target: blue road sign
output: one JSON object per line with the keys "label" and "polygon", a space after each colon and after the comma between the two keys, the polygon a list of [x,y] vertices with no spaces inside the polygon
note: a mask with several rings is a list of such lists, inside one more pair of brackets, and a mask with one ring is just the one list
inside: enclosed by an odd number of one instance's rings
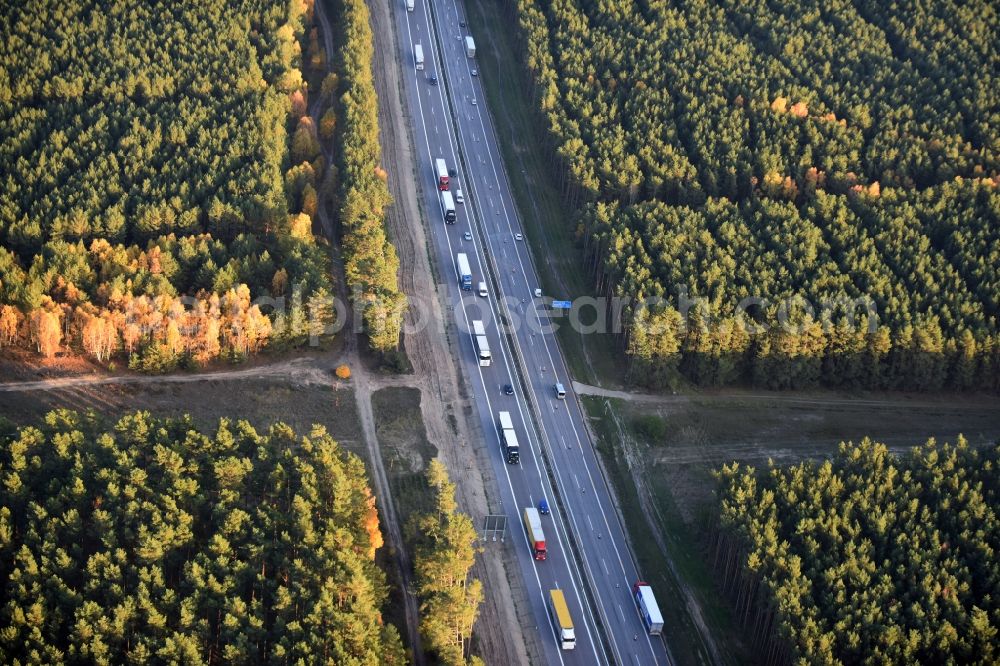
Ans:
{"label": "blue road sign", "polygon": [[552,307],[556,309],[572,309],[572,301],[552,301]]}

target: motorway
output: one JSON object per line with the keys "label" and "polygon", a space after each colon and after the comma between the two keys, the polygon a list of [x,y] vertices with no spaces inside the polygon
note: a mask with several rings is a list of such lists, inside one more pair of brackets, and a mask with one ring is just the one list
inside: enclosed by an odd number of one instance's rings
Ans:
{"label": "motorway", "polygon": [[[525,242],[515,240],[515,233],[523,233],[503,167],[479,79],[471,74],[479,64],[465,52],[464,7],[455,0],[442,0],[432,6],[425,0],[416,0],[413,12],[406,11],[405,0],[391,0],[409,114],[413,122],[419,196],[432,231],[430,236],[455,317],[462,366],[475,395],[475,402],[500,490],[500,502],[508,520],[507,538],[513,539],[533,618],[521,618],[526,632],[537,626],[547,664],[672,664],[663,639],[648,636],[631,596],[631,585],[640,578],[625,539],[555,337],[547,328],[548,299],[533,298],[538,281]],[[576,628],[577,646],[574,651],[560,650],[547,610],[548,589],[563,588]],[[549,557],[541,563],[533,560],[521,518],[524,506],[536,506],[544,496],[552,507],[552,514],[542,517]],[[449,189],[463,189],[466,204],[456,204],[458,219],[455,225],[444,224],[433,161],[440,156],[457,172]],[[511,411],[521,446],[520,465],[507,465],[496,423],[498,411]],[[475,287],[481,279],[489,284],[490,296],[483,299],[459,288],[455,257],[460,251],[468,254]],[[494,361],[489,367],[480,367],[470,332],[473,318],[484,320]],[[422,44],[426,69],[416,70],[413,44]],[[555,399],[554,382],[565,385],[566,400]],[[513,384],[515,395],[504,395],[503,384]],[[436,74],[440,85],[430,85],[429,75]],[[503,335],[498,322],[511,323]],[[466,231],[472,232],[472,241],[463,239]]]}

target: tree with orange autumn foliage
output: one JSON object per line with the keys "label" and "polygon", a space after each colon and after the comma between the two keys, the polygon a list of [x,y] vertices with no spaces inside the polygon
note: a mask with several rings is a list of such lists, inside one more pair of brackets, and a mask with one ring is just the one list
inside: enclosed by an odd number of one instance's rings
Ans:
{"label": "tree with orange autumn foliage", "polygon": [[274,274],[272,278],[270,291],[272,296],[279,297],[285,294],[288,286],[288,274],[286,268],[279,268]]}
{"label": "tree with orange autumn foliage", "polygon": [[370,496],[365,500],[367,507],[364,514],[363,523],[363,529],[368,534],[369,542],[368,558],[374,560],[376,552],[384,543],[383,537],[381,532],[378,511],[376,507],[376,501],[374,496]]}
{"label": "tree with orange autumn foliage", "polygon": [[[296,314],[244,306],[235,315],[222,316],[218,298],[244,284],[253,298],[304,288],[306,297],[330,284],[328,251],[313,242],[310,221],[320,210],[315,188],[327,167],[319,150],[316,127],[308,112],[311,97],[302,77],[302,44],[309,40],[310,54],[325,59],[312,19],[312,0],[242,5],[237,8],[179,6],[167,12],[145,7],[126,13],[100,11],[106,2],[96,3],[102,22],[60,21],[47,1],[11,4],[10,22],[32,27],[33,38],[9,52],[5,66],[24,75],[20,83],[0,82],[0,98],[9,103],[11,125],[34,139],[14,151],[24,159],[7,160],[18,189],[0,192],[4,221],[0,223],[0,345],[22,344],[49,358],[62,350],[86,354],[102,362],[119,353],[136,369],[163,372],[183,363],[207,363],[221,355],[256,353],[271,340],[272,320]],[[89,90],[120,64],[109,49],[62,50],[59,43],[100,44],[107,33],[122,36],[121,48],[134,56],[111,104],[96,103]],[[163,51],[153,45],[166,33],[186,48]],[[323,102],[331,104],[337,76],[329,79]],[[306,213],[287,224],[287,213]],[[294,165],[280,178],[283,165]]]}
{"label": "tree with orange autumn foliage", "polygon": [[312,239],[312,217],[306,213],[302,212],[288,215],[288,234],[294,238],[303,239]]}
{"label": "tree with orange autumn foliage", "polygon": [[315,188],[310,184],[306,184],[303,190],[302,195],[301,212],[311,218],[315,218],[318,211],[318,197]]}
{"label": "tree with orange autumn foliage", "polygon": [[289,95],[289,99],[291,108],[291,115],[293,120],[297,121],[307,114],[307,102],[304,90],[295,90]]}
{"label": "tree with orange autumn foliage", "polygon": [[0,347],[5,346],[9,346],[15,344],[18,338],[18,333],[21,321],[21,315],[17,308],[11,305],[3,305],[0,309]]}
{"label": "tree with orange autumn foliage", "polygon": [[323,114],[320,119],[320,124],[319,128],[320,136],[326,139],[332,138],[337,124],[336,112],[332,108],[328,108]]}
{"label": "tree with orange autumn foliage", "polygon": [[30,338],[39,353],[46,358],[51,358],[58,352],[62,338],[61,313],[57,307],[49,301],[48,305],[36,309],[31,312],[29,319]]}
{"label": "tree with orange autumn foliage", "polygon": [[108,360],[118,347],[119,339],[117,328],[113,317],[110,312],[104,311],[95,314],[78,307],[76,317],[81,323],[81,341],[86,352],[95,357],[99,362]]}
{"label": "tree with orange autumn foliage", "polygon": [[260,350],[266,342],[271,332],[271,321],[261,313],[258,304],[251,305],[249,290],[243,285],[226,293],[221,300],[221,317],[222,335],[228,349],[242,357]]}

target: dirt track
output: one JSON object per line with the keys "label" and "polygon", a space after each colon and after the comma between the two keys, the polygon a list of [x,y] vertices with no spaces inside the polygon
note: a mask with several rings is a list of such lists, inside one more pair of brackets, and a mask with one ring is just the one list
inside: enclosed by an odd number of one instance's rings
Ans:
{"label": "dirt track", "polygon": [[980,394],[959,395],[953,394],[941,396],[917,394],[893,394],[889,397],[842,397],[832,392],[816,392],[812,394],[800,392],[755,392],[738,389],[717,389],[695,394],[669,395],[607,389],[574,381],[573,388],[579,394],[626,400],[634,402],[646,402],[667,405],[688,403],[699,400],[763,401],[798,405],[828,407],[838,405],[856,407],[939,408],[945,405],[949,411],[980,410],[989,405],[1000,407],[1000,402],[993,397]]}
{"label": "dirt track", "polygon": [[303,384],[318,383],[329,383],[329,369],[316,363],[315,359],[300,357],[295,359],[238,370],[232,369],[191,374],[179,374],[158,376],[142,375],[89,375],[53,378],[33,381],[0,383],[0,392],[45,391],[87,386],[110,385],[180,383],[202,382],[215,380],[232,381],[253,378],[280,377],[293,377]]}

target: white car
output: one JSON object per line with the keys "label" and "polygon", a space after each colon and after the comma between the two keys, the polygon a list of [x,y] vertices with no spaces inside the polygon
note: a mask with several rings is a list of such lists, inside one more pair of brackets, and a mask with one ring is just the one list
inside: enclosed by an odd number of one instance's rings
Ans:
{"label": "white car", "polygon": [[472,69],[471,70],[471,74],[473,77],[477,77],[478,75],[478,70],[474,68]]}
{"label": "white car", "polygon": [[520,233],[515,233],[514,236],[516,241],[523,241],[523,235]]}
{"label": "white car", "polygon": [[470,231],[466,231],[465,233],[464,231],[464,240],[469,241],[473,240],[473,236]]}
{"label": "white car", "polygon": [[474,96],[472,99],[471,97],[471,104],[475,106],[477,105],[477,100]]}
{"label": "white car", "polygon": [[461,189],[455,189],[455,200],[457,204],[464,204],[465,202],[464,195]]}

